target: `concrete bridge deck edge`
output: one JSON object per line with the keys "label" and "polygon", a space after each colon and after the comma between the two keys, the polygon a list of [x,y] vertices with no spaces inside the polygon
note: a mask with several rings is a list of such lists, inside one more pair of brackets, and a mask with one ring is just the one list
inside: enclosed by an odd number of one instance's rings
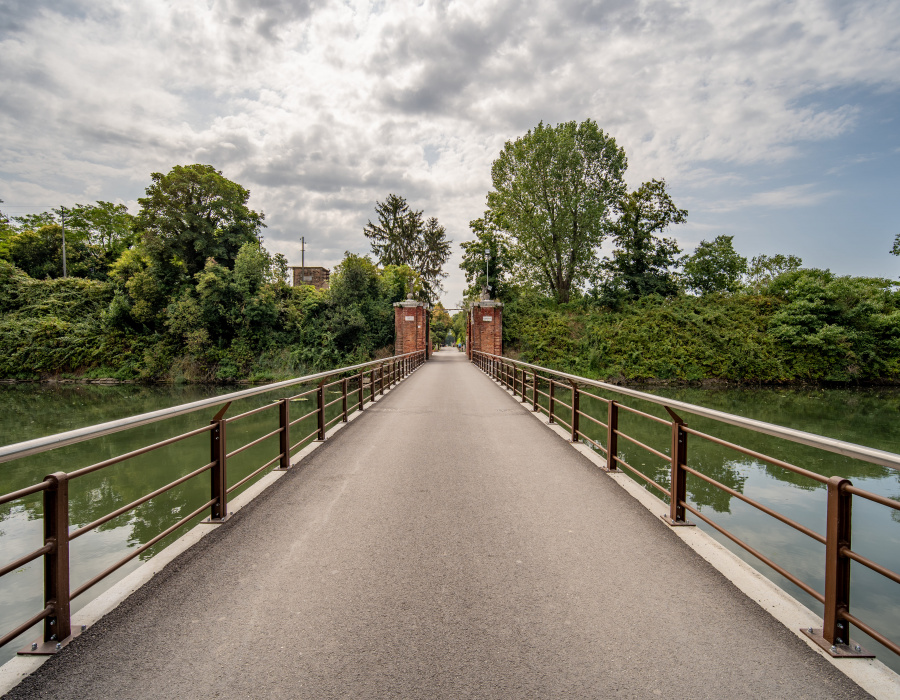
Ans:
{"label": "concrete bridge deck edge", "polygon": [[[85,625],[89,628],[120,605],[146,584],[172,561],[215,530],[217,526],[203,523],[196,525],[161,551],[90,602],[84,608],[73,614],[72,625],[73,630]],[[17,656],[0,666],[0,699],[49,660],[52,656]],[[229,514],[238,512],[288,473],[284,471],[271,471],[228,502]],[[313,441],[291,458],[291,468],[296,467],[311,454],[326,443]],[[338,422],[326,432],[326,441],[363,414],[357,410],[348,416],[347,423]],[[408,376],[393,386],[384,388],[384,394],[376,397],[374,404],[366,403],[366,409],[379,403],[418,370],[413,370]]]}
{"label": "concrete bridge deck edge", "polygon": [[[699,527],[672,527],[671,531],[776,620],[800,639],[813,651],[876,698],[900,700],[900,676],[877,659],[834,659],[800,631],[805,628],[822,626],[822,618],[798,601],[728,549]],[[623,472],[617,474],[605,472],[606,460],[586,444],[571,442],[569,432],[557,424],[549,424],[549,418],[541,411],[529,412],[533,417],[552,430],[595,465],[656,517],[668,516],[669,506]],[[516,395],[497,381],[492,381],[512,398],[519,400]]]}

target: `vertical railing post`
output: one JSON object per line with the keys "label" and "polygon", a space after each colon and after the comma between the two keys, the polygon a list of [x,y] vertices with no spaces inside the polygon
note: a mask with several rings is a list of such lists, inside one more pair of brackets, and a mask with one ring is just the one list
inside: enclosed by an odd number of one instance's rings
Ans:
{"label": "vertical railing post", "polygon": [[385,380],[384,373],[385,363],[381,363],[379,367],[379,395],[383,397],[384,391],[384,378]]}
{"label": "vertical railing post", "polygon": [[682,467],[687,461],[687,433],[683,431],[686,423],[669,408],[665,407],[672,419],[671,469],[670,484],[670,513],[667,522],[671,525],[688,525],[685,515],[685,509],[682,503],[687,500],[686,481],[687,473]]}
{"label": "vertical railing post", "polygon": [[345,377],[342,381],[342,412],[343,410],[342,422],[346,423],[348,420],[348,403],[347,396],[348,398],[349,379]]}
{"label": "vertical railing post", "polygon": [[837,476],[832,476],[827,483],[826,561],[823,637],[832,645],[849,644],[849,623],[843,621],[842,614],[849,612],[850,592],[850,570],[851,560],[840,553],[843,548],[849,549],[851,545],[851,515],[852,495],[844,489],[851,484],[850,480]]}
{"label": "vertical railing post", "polygon": [[53,606],[53,614],[44,619],[44,641],[60,643],[71,635],[69,561],[69,516],[68,475],[63,472],[57,472],[46,477],[53,484],[43,493],[44,517],[44,543],[53,545],[53,550],[44,555],[44,582],[45,606]]}
{"label": "vertical railing post", "polygon": [[521,403],[526,403],[527,399],[527,394],[526,396],[527,388],[527,371],[523,366],[522,370],[521,383]]}
{"label": "vertical railing post", "polygon": [[290,400],[287,398],[279,400],[279,421],[281,431],[279,435],[279,447],[281,455],[278,469],[283,470],[289,469],[290,463]]}
{"label": "vertical railing post", "polygon": [[363,411],[364,409],[364,371],[360,370],[358,381],[358,410]]}
{"label": "vertical railing post", "polygon": [[517,391],[518,379],[518,368],[516,365],[512,365],[512,380],[510,384],[510,388],[512,392],[514,397],[515,397]]}
{"label": "vertical railing post", "polygon": [[555,383],[551,376],[549,380],[549,423],[554,424],[555,393]]}
{"label": "vertical railing post", "polygon": [[223,522],[227,517],[227,447],[226,430],[227,420],[219,415],[212,421],[213,429],[210,434],[211,444],[211,460],[214,464],[211,470],[211,499],[215,499],[215,503],[212,503],[209,522]]}
{"label": "vertical railing post", "polygon": [[571,433],[571,442],[575,443],[579,442],[579,424],[580,396],[577,384],[575,381],[571,381],[572,399]]}
{"label": "vertical railing post", "polygon": [[317,388],[317,404],[318,408],[317,413],[317,418],[318,432],[317,441],[325,441],[325,394],[324,389],[325,379],[322,379]]}
{"label": "vertical railing post", "polygon": [[532,370],[532,383],[533,387],[532,392],[532,411],[535,412],[539,411],[538,402],[537,375],[536,370]]}
{"label": "vertical railing post", "polygon": [[617,453],[618,409],[618,403],[611,399],[608,404],[607,437],[607,471],[618,471],[617,459],[618,451]]}

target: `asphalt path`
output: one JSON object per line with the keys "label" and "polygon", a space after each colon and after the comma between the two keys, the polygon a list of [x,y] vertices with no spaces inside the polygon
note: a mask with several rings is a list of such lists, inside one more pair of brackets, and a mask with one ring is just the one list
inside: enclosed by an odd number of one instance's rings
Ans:
{"label": "asphalt path", "polygon": [[217,530],[174,561],[149,583],[13,690],[9,698],[651,698],[858,698],[870,697],[752,602],[604,474],[455,351],[443,351]]}

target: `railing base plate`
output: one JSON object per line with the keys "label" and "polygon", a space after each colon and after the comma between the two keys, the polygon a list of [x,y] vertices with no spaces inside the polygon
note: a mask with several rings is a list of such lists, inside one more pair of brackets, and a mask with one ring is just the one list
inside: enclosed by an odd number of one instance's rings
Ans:
{"label": "railing base plate", "polygon": [[835,658],[876,658],[875,655],[856,643],[851,639],[849,644],[841,644],[833,645],[822,636],[823,629],[807,628],[801,628],[801,632],[817,644],[831,656]]}
{"label": "railing base plate", "polygon": [[[81,625],[73,625],[72,633],[63,640],[59,642],[60,648],[57,650],[57,641],[51,641],[47,642],[43,641],[43,637],[38,638],[34,643],[18,651],[16,655],[23,655],[46,656],[53,655],[66,646],[74,639],[82,634]],[[31,647],[36,644],[36,648]]]}
{"label": "railing base plate", "polygon": [[677,527],[695,527],[696,523],[689,521],[677,521],[673,519],[668,516],[662,515],[661,518],[664,522],[670,526]]}
{"label": "railing base plate", "polygon": [[230,520],[233,514],[229,512],[224,518],[220,518],[214,519],[209,517],[202,520],[200,524],[206,524],[217,525],[222,524]]}

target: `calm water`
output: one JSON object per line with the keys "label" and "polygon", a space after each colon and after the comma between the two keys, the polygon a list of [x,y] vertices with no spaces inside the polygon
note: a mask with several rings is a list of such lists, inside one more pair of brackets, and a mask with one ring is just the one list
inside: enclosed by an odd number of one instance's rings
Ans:
{"label": "calm water", "polygon": [[[653,389],[651,393],[900,453],[900,390]],[[7,444],[233,391],[238,387],[47,386],[0,386],[0,443]],[[73,528],[85,524],[201,466],[209,460],[208,436],[202,435],[151,454],[81,478],[71,484],[71,520]],[[820,485],[690,437],[689,465],[824,534],[826,492]],[[72,583],[73,589],[209,499],[209,478],[204,474],[72,542]],[[824,547],[698,479],[688,477],[689,501],[707,515],[769,556],[816,589],[823,591]],[[0,466],[0,494],[28,485],[57,470],[70,471],[206,424],[215,412],[215,408]],[[900,473],[691,416],[683,416],[690,426],[828,476],[841,473],[857,486],[893,498],[900,498]],[[856,498],[853,507],[853,549],[895,571],[900,571],[900,518],[896,512]],[[900,587],[854,564],[852,579],[852,611],[894,640],[900,640]],[[0,559],[4,564],[40,546],[42,539],[40,496],[0,507]],[[0,579],[0,631],[6,631],[42,608],[42,569],[39,561]],[[276,408],[229,426],[229,451],[278,427]],[[230,485],[278,454],[278,438],[272,438],[228,461]],[[619,428],[663,452],[668,452],[669,433],[666,428],[622,411]],[[668,464],[621,439],[620,457],[668,487]],[[700,525],[814,611],[821,613],[820,604],[706,526]],[[76,610],[141,564],[137,558],[72,603]],[[900,660],[856,630],[852,637],[877,653],[882,661],[900,671]],[[264,395],[233,404],[228,416],[265,404],[281,396]],[[0,663],[40,633],[36,628],[0,651]],[[316,427],[310,419],[292,428],[292,443],[312,432]],[[659,406],[629,400],[629,405],[666,418]],[[305,414],[314,406],[303,401],[292,404],[292,418]],[[596,402],[584,397],[582,410],[606,412]],[[161,549],[184,530],[156,545]],[[336,416],[340,402],[327,415]]]}
{"label": "calm water", "polygon": [[[8,444],[185,403],[246,388],[217,386],[53,385],[0,385],[0,444]],[[202,434],[70,481],[70,525],[74,529],[89,523],[207,464],[210,460],[209,434]],[[140,546],[210,499],[210,474],[204,473],[70,542],[72,590],[126,556],[130,549]],[[7,493],[41,481],[46,475],[58,471],[71,471],[207,425],[219,407],[208,409],[0,465],[0,493]],[[0,506],[0,562],[6,564],[42,546],[42,496],[38,494]],[[0,579],[0,633],[11,629],[43,608],[43,573],[40,559]],[[271,403],[273,407],[228,426],[228,452],[278,428],[278,410],[274,402],[282,393],[265,394],[233,403],[226,414],[230,416]],[[228,484],[232,485],[279,454],[278,436],[274,436],[228,460]],[[152,547],[73,601],[76,622],[79,609],[185,532],[193,522]],[[17,650],[41,634],[38,626],[0,650],[0,664],[12,657]],[[292,426],[292,445],[316,430],[314,416]],[[291,403],[292,420],[314,409],[314,395]],[[328,420],[340,413],[340,401],[325,412]],[[306,391],[310,386],[291,387],[290,395]],[[208,509],[195,519],[195,523],[208,515]],[[340,395],[331,393],[326,401]]]}

